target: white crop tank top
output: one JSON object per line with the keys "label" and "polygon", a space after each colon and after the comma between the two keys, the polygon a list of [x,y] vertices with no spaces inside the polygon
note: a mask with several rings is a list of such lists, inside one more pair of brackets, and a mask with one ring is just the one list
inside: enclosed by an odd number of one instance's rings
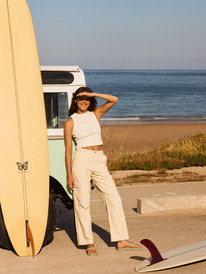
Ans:
{"label": "white crop tank top", "polygon": [[101,145],[103,144],[101,136],[101,128],[98,120],[93,112],[87,111],[87,112],[83,114],[79,114],[75,113],[71,115],[71,117],[74,121],[74,125],[72,134],[74,139],[75,139],[76,144],[76,148],[81,148],[89,146],[97,145]]}

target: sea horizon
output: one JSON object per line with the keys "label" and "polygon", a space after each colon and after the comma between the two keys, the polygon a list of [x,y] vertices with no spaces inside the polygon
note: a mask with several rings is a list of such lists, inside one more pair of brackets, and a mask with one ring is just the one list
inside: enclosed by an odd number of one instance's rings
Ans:
{"label": "sea horizon", "polygon": [[206,69],[142,69],[128,68],[122,69],[124,68],[106,68],[108,69],[100,68],[84,68],[80,67],[84,70],[82,71],[92,71],[90,70],[95,71],[206,71]]}
{"label": "sea horizon", "polygon": [[[173,122],[178,123],[201,123],[206,122],[206,70],[158,70],[120,69],[84,69],[87,86],[96,92],[101,92],[115,95],[119,98],[118,102],[109,112],[105,114],[101,120],[101,124],[125,124],[132,123],[136,124],[149,123],[169,123]],[[104,100],[97,98],[98,105],[104,104]]]}

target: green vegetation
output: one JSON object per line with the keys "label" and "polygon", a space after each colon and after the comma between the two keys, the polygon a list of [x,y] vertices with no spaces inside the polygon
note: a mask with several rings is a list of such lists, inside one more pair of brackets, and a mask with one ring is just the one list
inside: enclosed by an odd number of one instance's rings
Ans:
{"label": "green vegetation", "polygon": [[108,154],[108,166],[110,171],[119,170],[167,170],[178,169],[183,167],[196,166],[206,166],[206,134],[200,133],[198,134],[184,137],[174,142],[164,144],[152,151],[147,151],[130,154],[128,153],[112,152]]}

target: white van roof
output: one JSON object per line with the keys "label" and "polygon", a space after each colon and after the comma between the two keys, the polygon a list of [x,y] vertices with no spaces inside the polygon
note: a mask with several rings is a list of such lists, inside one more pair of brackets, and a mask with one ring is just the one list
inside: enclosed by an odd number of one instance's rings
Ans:
{"label": "white van roof", "polygon": [[40,67],[42,71],[64,71],[75,72],[79,72],[80,70],[81,69],[77,66],[42,66]]}

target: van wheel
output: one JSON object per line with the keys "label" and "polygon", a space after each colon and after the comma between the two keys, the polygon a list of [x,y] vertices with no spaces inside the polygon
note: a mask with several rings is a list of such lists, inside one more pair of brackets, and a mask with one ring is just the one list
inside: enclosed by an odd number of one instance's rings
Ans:
{"label": "van wheel", "polygon": [[44,240],[43,245],[44,246],[52,242],[53,238],[53,234],[56,228],[57,220],[57,210],[53,199],[50,194],[49,201],[49,206],[48,215],[47,226]]}
{"label": "van wheel", "polygon": [[0,246],[2,246],[2,247],[10,250],[13,249],[13,248],[8,235],[5,227],[3,216],[1,208],[1,205],[0,207]]}

